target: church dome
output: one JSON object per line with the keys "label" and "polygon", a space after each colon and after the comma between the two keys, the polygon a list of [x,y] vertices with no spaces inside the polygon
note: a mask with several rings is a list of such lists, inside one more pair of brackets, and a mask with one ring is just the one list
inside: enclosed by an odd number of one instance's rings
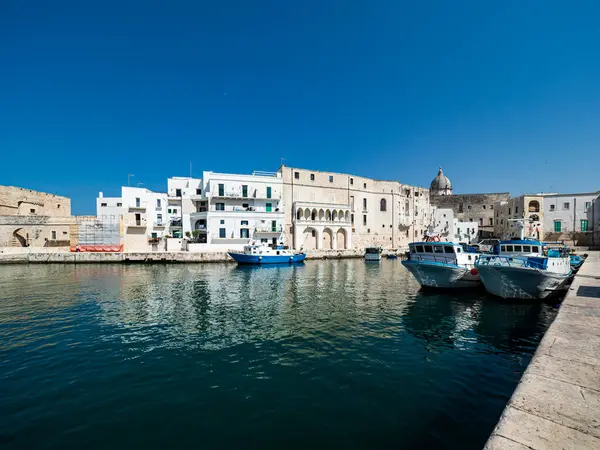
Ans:
{"label": "church dome", "polygon": [[452,186],[450,180],[444,175],[441,167],[440,166],[438,174],[431,183],[430,188],[430,192],[435,195],[452,195]]}

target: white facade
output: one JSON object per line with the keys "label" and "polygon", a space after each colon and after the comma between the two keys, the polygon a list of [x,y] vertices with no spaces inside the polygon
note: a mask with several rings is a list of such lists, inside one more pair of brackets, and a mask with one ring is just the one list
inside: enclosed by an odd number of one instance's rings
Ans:
{"label": "white facade", "polygon": [[126,210],[123,206],[121,197],[104,197],[103,192],[99,192],[98,198],[96,200],[96,216],[100,218],[101,217],[120,217]]}
{"label": "white facade", "polygon": [[599,202],[600,192],[594,193],[568,194],[547,194],[543,196],[544,219],[543,225],[546,232],[551,233],[569,233],[574,232],[578,233],[593,232],[596,225],[600,219],[600,217],[596,217],[597,209],[593,207]]}
{"label": "white facade", "polygon": [[193,234],[193,228],[191,218],[191,214],[196,212],[199,206],[197,202],[203,200],[203,194],[202,179],[189,177],[172,177],[167,180],[168,187],[167,191],[168,197],[167,220],[170,226],[170,234],[175,237],[181,238]]}
{"label": "white facade", "polygon": [[210,244],[212,249],[216,245],[220,245],[225,249],[254,241],[288,244],[284,229],[283,194],[283,183],[281,177],[275,173],[255,172],[251,175],[225,174],[206,171],[202,175],[202,195],[193,200],[195,206],[190,215],[189,223],[192,230],[196,231],[196,242]]}
{"label": "white facade", "polygon": [[433,213],[432,225],[429,230],[435,235],[439,236],[442,241],[458,243],[474,243],[478,235],[478,223],[474,221],[461,221],[455,218],[452,208],[434,208]]}

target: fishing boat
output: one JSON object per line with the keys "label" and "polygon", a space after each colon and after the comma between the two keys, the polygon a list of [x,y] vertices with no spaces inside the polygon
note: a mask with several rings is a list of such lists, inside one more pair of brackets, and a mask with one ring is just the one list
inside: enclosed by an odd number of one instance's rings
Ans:
{"label": "fishing boat", "polygon": [[380,261],[381,259],[382,248],[380,247],[367,247],[366,249],[365,247],[365,252],[364,257],[365,261]]}
{"label": "fishing boat", "polygon": [[407,258],[401,262],[411,273],[422,287],[447,288],[470,288],[479,286],[481,283],[479,275],[474,265],[480,254],[472,251],[468,246],[447,242],[442,242],[438,240],[410,243]]}
{"label": "fishing boat", "polygon": [[484,255],[478,259],[475,266],[487,291],[502,298],[531,299],[543,299],[555,292],[561,291],[568,281],[572,272],[570,259],[565,244],[550,247],[537,240],[523,239],[503,240],[493,248],[494,255]]}
{"label": "fishing boat", "polygon": [[227,253],[239,264],[281,264],[300,263],[305,260],[306,254],[302,252],[295,252],[281,245],[277,245],[269,246],[265,244],[251,244],[244,246],[243,251],[231,251]]}

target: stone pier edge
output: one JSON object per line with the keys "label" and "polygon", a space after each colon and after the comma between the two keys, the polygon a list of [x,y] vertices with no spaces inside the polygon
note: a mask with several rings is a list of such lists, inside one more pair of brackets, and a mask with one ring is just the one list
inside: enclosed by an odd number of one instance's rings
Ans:
{"label": "stone pier edge", "polygon": [[547,331],[485,446],[485,450],[507,450],[600,449],[600,252],[590,252],[589,256],[574,280],[553,322]]}

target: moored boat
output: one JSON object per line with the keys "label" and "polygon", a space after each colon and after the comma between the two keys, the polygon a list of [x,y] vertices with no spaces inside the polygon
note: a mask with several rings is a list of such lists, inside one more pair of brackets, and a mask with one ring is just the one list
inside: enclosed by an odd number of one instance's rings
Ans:
{"label": "moored boat", "polygon": [[422,287],[451,288],[465,288],[476,287],[480,285],[480,278],[474,266],[475,262],[480,255],[469,251],[464,246],[450,242],[427,241],[425,242],[416,242],[409,244],[409,251],[406,259],[401,262],[417,280]]}
{"label": "moored boat", "polygon": [[365,247],[365,252],[364,257],[365,261],[380,261],[381,259],[382,248],[380,247],[367,247],[366,249]]}
{"label": "moored boat", "polygon": [[306,257],[306,254],[302,252],[297,253],[280,245],[268,246],[264,244],[257,245],[253,244],[244,246],[243,251],[231,251],[227,253],[239,264],[280,264],[299,263],[304,261]]}
{"label": "moored boat", "polygon": [[531,299],[542,299],[548,297],[552,293],[560,291],[570,278],[571,272],[571,263],[565,246],[548,248],[541,242],[536,240],[519,239],[515,240],[501,241],[494,249],[494,254],[481,256],[476,263],[476,267],[480,274],[483,283],[487,291],[502,298]]}

